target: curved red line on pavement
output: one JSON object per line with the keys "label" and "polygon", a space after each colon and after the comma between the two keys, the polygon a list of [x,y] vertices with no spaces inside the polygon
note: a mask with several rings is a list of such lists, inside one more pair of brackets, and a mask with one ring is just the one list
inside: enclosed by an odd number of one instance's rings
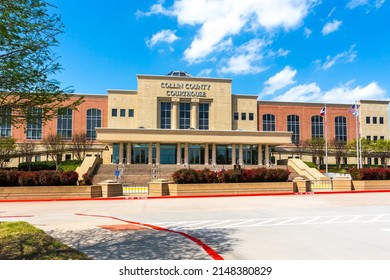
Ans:
{"label": "curved red line on pavement", "polygon": [[35,217],[32,215],[26,215],[16,216],[18,215],[14,216],[6,216],[0,215],[0,218],[22,218]]}
{"label": "curved red line on pavement", "polygon": [[204,242],[199,239],[192,236],[186,233],[178,231],[168,229],[153,225],[142,223],[130,221],[111,216],[100,215],[88,214],[76,213],[75,215],[83,216],[98,217],[109,218],[120,221],[141,226],[148,227],[155,230],[162,231],[170,232],[172,233],[179,234],[190,240],[199,246],[211,257],[215,260],[224,260],[222,256],[221,256],[210,247],[204,243]]}

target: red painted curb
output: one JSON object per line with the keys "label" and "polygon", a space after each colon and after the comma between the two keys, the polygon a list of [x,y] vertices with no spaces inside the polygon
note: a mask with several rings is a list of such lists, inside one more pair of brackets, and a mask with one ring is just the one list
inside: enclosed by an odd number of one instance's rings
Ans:
{"label": "red painted curb", "polygon": [[186,233],[178,231],[168,229],[157,226],[131,221],[126,220],[118,218],[111,216],[99,215],[87,214],[77,213],[74,215],[84,216],[97,217],[108,218],[124,222],[131,224],[138,225],[160,231],[164,231],[173,233],[181,235],[195,243],[195,244],[199,246],[211,257],[215,260],[224,260],[222,256],[221,256],[210,247],[203,242],[199,239],[192,236]]}
{"label": "red painted curb", "polygon": [[203,198],[207,198],[230,197],[243,197],[266,196],[277,196],[296,195],[300,195],[339,194],[350,194],[373,193],[383,193],[390,192],[390,190],[360,190],[356,191],[339,191],[317,192],[308,192],[296,193],[292,192],[280,193],[274,193],[252,194],[229,194],[207,195],[181,196],[126,196],[103,198],[74,198],[52,199],[29,199],[7,200],[1,200],[0,198],[0,203],[5,202],[36,202],[75,201],[93,201],[116,200],[131,200],[168,199]]}

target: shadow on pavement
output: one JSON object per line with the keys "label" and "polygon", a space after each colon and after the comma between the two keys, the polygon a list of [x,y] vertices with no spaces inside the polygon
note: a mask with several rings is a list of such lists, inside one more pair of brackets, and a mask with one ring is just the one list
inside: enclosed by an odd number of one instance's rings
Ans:
{"label": "shadow on pavement", "polygon": [[[87,230],[73,231],[56,230],[48,231],[47,233],[64,243],[86,254],[93,259],[98,260],[207,260],[211,258],[201,247],[181,235],[169,232],[152,230],[134,230],[112,231],[99,228],[92,228]],[[203,229],[201,230],[192,230],[190,234],[200,239],[222,256],[232,250],[233,246],[236,241],[228,237],[235,231],[230,229]]]}

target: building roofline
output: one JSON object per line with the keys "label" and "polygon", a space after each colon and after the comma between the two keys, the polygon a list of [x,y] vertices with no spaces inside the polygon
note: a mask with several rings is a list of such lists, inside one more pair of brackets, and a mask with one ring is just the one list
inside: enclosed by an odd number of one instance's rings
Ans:
{"label": "building roofline", "polygon": [[208,81],[213,82],[211,81],[220,82],[232,82],[232,79],[230,78],[220,78],[200,77],[192,77],[176,76],[156,75],[151,75],[141,74],[137,74],[137,80],[138,78],[151,79],[161,79],[176,80],[181,79],[179,80],[191,81],[195,80],[202,81]]}

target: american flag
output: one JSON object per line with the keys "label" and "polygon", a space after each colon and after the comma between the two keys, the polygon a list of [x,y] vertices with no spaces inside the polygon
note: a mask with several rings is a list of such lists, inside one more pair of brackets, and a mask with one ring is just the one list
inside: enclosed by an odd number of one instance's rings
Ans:
{"label": "american flag", "polygon": [[354,115],[354,116],[358,116],[358,108],[359,108],[357,104],[353,104],[348,110],[348,112]]}
{"label": "american flag", "polygon": [[326,107],[322,108],[320,112],[320,116],[324,116],[326,112],[326,108],[324,108]]}

